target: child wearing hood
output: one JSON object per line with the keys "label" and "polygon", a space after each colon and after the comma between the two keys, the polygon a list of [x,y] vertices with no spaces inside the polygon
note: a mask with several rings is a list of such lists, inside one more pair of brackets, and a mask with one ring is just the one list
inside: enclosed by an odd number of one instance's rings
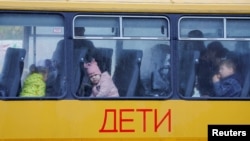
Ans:
{"label": "child wearing hood", "polygon": [[99,68],[95,59],[92,59],[92,61],[88,63],[85,63],[84,66],[89,77],[93,85],[92,89],[92,93],[91,93],[90,97],[119,97],[119,95],[118,90],[113,82],[112,78],[111,77],[107,71],[106,71],[102,73],[101,72]]}
{"label": "child wearing hood", "polygon": [[23,97],[41,97],[45,96],[46,90],[46,83],[48,72],[48,68],[46,66],[46,60],[40,60],[36,65],[34,64],[33,63],[30,67],[30,73],[25,80],[24,83],[20,96]]}

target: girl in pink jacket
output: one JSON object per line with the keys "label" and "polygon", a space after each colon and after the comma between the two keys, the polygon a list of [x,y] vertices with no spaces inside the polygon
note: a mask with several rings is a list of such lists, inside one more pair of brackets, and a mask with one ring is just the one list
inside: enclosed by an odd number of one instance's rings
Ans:
{"label": "girl in pink jacket", "polygon": [[90,97],[119,97],[119,94],[117,89],[111,77],[108,72],[104,71],[106,72],[101,73],[101,72],[98,66],[96,61],[94,59],[89,63],[85,63],[84,66],[85,67],[91,81],[93,85],[92,89],[92,93],[91,93]]}

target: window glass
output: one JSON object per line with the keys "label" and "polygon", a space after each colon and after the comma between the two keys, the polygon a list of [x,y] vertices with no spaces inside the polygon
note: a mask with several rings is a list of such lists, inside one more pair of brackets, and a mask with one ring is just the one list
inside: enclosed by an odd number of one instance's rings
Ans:
{"label": "window glass", "polygon": [[[199,30],[203,33],[203,37],[206,38],[223,38],[224,35],[223,20],[222,18],[183,18],[180,20],[179,29],[179,37],[182,38],[187,38],[187,37],[191,38],[193,36],[189,34],[191,33],[190,32],[194,30]],[[195,36],[195,38],[203,38],[201,37]]]}
{"label": "window glass", "polygon": [[247,30],[250,26],[250,19],[227,19],[227,27],[226,25],[227,29],[227,37],[230,38],[250,38],[250,32]]}
{"label": "window glass", "polygon": [[[75,60],[73,78],[75,83],[72,84],[72,93],[76,95],[77,98],[98,97],[126,97],[130,98],[141,97],[156,97],[167,98],[170,94],[172,90],[171,83],[171,68],[170,62],[171,56],[170,45],[170,41],[166,40],[169,36],[168,22],[167,18],[157,17],[124,16],[114,17],[76,16],[74,25],[75,27],[74,32],[75,36],[74,43],[74,58]],[[98,68],[94,67],[95,73],[98,74],[92,75],[91,71],[97,62]],[[110,81],[103,83],[101,83],[106,81],[99,79],[108,77]],[[79,30],[86,32],[86,34],[77,34]],[[78,35],[88,37],[86,38],[78,38]],[[108,84],[109,88],[102,84]],[[96,53],[93,53],[93,47]],[[96,30],[100,28],[104,30]],[[82,63],[81,67],[78,66]],[[83,51],[87,49],[89,51]]]}
{"label": "window glass", "polygon": [[[96,63],[97,61],[98,66],[102,73],[108,73],[112,78],[113,82],[117,88],[119,93],[119,97],[125,97],[129,98],[138,97],[142,98],[147,97],[160,97],[162,98],[170,96],[172,89],[171,84],[170,65],[170,61],[171,57],[170,50],[169,41],[147,40],[90,40],[96,48],[96,53],[94,56]],[[76,88],[74,92],[78,98],[86,98],[90,96],[95,97],[96,96],[91,95],[91,86],[93,86],[89,78],[86,80],[81,80],[85,82],[80,84],[80,91]],[[106,87],[100,84],[99,90],[101,94],[102,88]],[[79,85],[78,81],[78,76],[74,77],[78,86]],[[77,68],[80,60],[74,64]]]}
{"label": "window glass", "polygon": [[154,19],[156,18],[138,18],[126,17],[124,18],[123,19],[123,36],[128,37],[168,37],[168,23],[167,19],[160,18]]}
{"label": "window glass", "polygon": [[29,13],[27,14],[23,13],[25,14],[11,13],[13,14],[7,13],[2,13],[0,16],[1,21],[0,22],[1,25],[15,25],[30,26],[34,25],[41,26],[63,26],[63,19],[60,15],[42,14],[35,14]]}
{"label": "window glass", "polygon": [[185,97],[218,98],[244,98],[249,97],[249,74],[250,76],[249,67],[250,65],[248,59],[250,56],[250,50],[249,41],[208,41],[210,40],[203,41],[191,40],[189,41],[179,41],[178,44],[179,56],[180,60],[179,65],[179,91],[181,95]]}
{"label": "window glass", "polygon": [[[0,44],[0,68],[1,72],[0,81],[1,93],[0,97],[9,98],[36,98],[59,97],[63,95],[61,91],[56,92],[53,90],[59,90],[61,87],[61,81],[65,74],[64,71],[61,72],[60,77],[59,76],[58,66],[60,66],[63,62],[62,58],[56,56],[57,45],[59,41],[63,39],[64,31],[63,23],[63,19],[60,15],[48,14],[8,14],[0,14],[0,37],[1,35]],[[40,89],[38,88],[39,92],[35,92],[34,87],[39,87],[44,87]],[[35,77],[35,81],[33,83],[33,78],[29,77],[31,75]],[[37,78],[33,73],[34,73],[39,74]],[[40,86],[34,86],[38,82]],[[60,69],[64,70],[63,67]]]}
{"label": "window glass", "polygon": [[[81,16],[77,16],[74,21],[74,27],[80,27],[85,28],[85,31],[84,36],[106,36],[114,37],[119,35],[119,18],[117,17],[95,17]],[[75,34],[79,31],[75,30],[74,33],[75,36],[83,36],[82,34]]]}

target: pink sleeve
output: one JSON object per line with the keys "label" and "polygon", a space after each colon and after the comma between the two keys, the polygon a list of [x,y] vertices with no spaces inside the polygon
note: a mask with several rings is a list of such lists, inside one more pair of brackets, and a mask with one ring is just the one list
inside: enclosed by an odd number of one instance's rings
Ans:
{"label": "pink sleeve", "polygon": [[100,82],[100,88],[98,94],[97,93],[96,97],[108,97],[114,95],[114,93],[113,95],[115,89],[116,93],[118,93],[111,77],[108,73],[104,73],[101,79],[102,79]]}

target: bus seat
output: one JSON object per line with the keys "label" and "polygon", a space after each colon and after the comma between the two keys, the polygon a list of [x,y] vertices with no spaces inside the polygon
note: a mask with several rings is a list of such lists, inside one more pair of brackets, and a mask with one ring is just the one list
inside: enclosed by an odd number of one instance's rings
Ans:
{"label": "bus seat", "polygon": [[24,62],[24,58],[26,54],[26,50],[25,49],[17,48],[8,48],[6,52],[5,58],[0,80],[1,86],[2,84],[2,89],[6,91],[2,94],[5,97],[17,97],[21,88],[21,78],[23,70]]}
{"label": "bus seat", "polygon": [[92,60],[95,53],[96,49],[92,41],[84,39],[74,39],[73,42],[74,46],[73,65],[73,70],[72,74],[74,75],[72,81],[73,79],[73,82],[71,86],[73,90],[72,90],[74,94],[76,94],[79,96],[83,96],[86,94],[85,91],[82,91],[82,85],[84,84],[88,84],[90,83],[85,71],[84,66],[83,68],[84,62],[89,62]]}
{"label": "bus seat", "polygon": [[7,91],[6,90],[3,84],[2,83],[1,81],[0,83],[0,97],[5,97]]}
{"label": "bus seat", "polygon": [[[86,93],[83,87],[85,84],[89,84],[90,82],[86,74],[86,72],[84,68],[83,67],[84,62],[90,62],[93,58],[96,49],[92,41],[84,39],[74,39],[73,41],[74,45],[73,45],[74,47],[73,70],[72,74],[74,75],[73,77],[72,86],[74,95],[75,94],[77,94],[77,96],[84,96]],[[81,33],[82,34],[78,36],[83,36],[84,32],[83,34],[84,31],[79,30]],[[82,29],[81,27],[80,29]]]}
{"label": "bus seat", "polygon": [[75,49],[79,49],[77,48],[82,49],[86,49],[87,51],[87,52],[84,57],[84,61],[86,62],[90,62],[92,59],[95,53],[96,49],[92,41],[84,39],[75,39],[73,40],[74,46],[73,44],[74,48]]}
{"label": "bus seat", "polygon": [[119,95],[122,97],[131,97],[135,96],[137,91],[137,87],[139,86],[140,74],[140,69],[143,52],[140,50],[122,50],[118,63],[117,63],[113,77],[113,80],[118,89]]}
{"label": "bus seat", "polygon": [[46,85],[46,96],[52,97],[56,97],[64,95],[62,92],[66,92],[65,87],[66,89],[66,83],[65,72],[64,62],[65,58],[64,53],[65,55],[65,42],[64,40],[60,40],[57,44],[56,50],[54,52],[52,57],[52,61],[56,63],[57,69],[57,77],[55,79],[54,83],[49,85]]}
{"label": "bus seat", "polygon": [[170,84],[170,47],[169,45],[161,44],[157,44],[157,45],[153,47],[151,51],[152,53],[151,63],[153,68],[152,69],[150,83],[151,84],[150,89],[149,95],[152,96],[165,96],[171,91]]}
{"label": "bus seat", "polygon": [[187,97],[191,97],[193,94],[196,78],[196,66],[197,66],[200,55],[200,52],[198,51],[193,51],[189,50],[191,51],[186,51],[185,55],[185,59],[189,60],[187,62],[187,66],[185,67],[186,73],[184,73],[188,76],[187,83],[185,89],[185,96]]}
{"label": "bus seat", "polygon": [[56,61],[51,59],[46,59],[45,63],[46,63],[47,68],[48,66],[48,73],[46,83],[46,96],[53,96],[53,95],[55,96],[59,95],[58,93],[57,95],[52,93],[56,92],[52,89],[54,89],[53,87],[55,84],[57,80],[58,74],[58,65]]}
{"label": "bus seat", "polygon": [[106,70],[110,75],[111,73],[111,67],[112,61],[113,49],[109,48],[98,48],[100,47],[96,48],[96,51],[94,57],[97,62],[99,67],[101,71],[101,72],[105,72]]}
{"label": "bus seat", "polygon": [[245,97],[249,96],[250,85],[249,80],[250,82],[250,73],[249,68],[250,70],[250,65],[249,61],[250,53],[249,42],[242,41],[238,41],[235,45],[235,51],[234,49],[235,54],[238,58],[237,57],[238,64],[237,66],[238,70],[242,77],[242,88],[241,97]]}
{"label": "bus seat", "polygon": [[250,72],[248,72],[243,83],[242,89],[240,97],[249,97],[250,82]]}
{"label": "bus seat", "polygon": [[78,89],[79,91],[80,85],[82,82],[84,76],[85,78],[85,72],[83,66],[85,57],[87,53],[87,48],[81,47],[83,48],[75,48],[74,46],[73,55],[73,69],[72,76],[73,74],[73,79],[72,83],[73,82],[71,86],[73,90],[73,93],[77,93]]}
{"label": "bus seat", "polygon": [[248,61],[250,56],[250,52],[246,52],[243,54],[239,54],[239,61],[241,64],[239,65],[240,69],[241,76],[242,80],[242,86],[241,97],[245,97],[249,96],[250,85],[249,81],[250,83],[250,70],[249,72],[250,66],[250,62]]}

